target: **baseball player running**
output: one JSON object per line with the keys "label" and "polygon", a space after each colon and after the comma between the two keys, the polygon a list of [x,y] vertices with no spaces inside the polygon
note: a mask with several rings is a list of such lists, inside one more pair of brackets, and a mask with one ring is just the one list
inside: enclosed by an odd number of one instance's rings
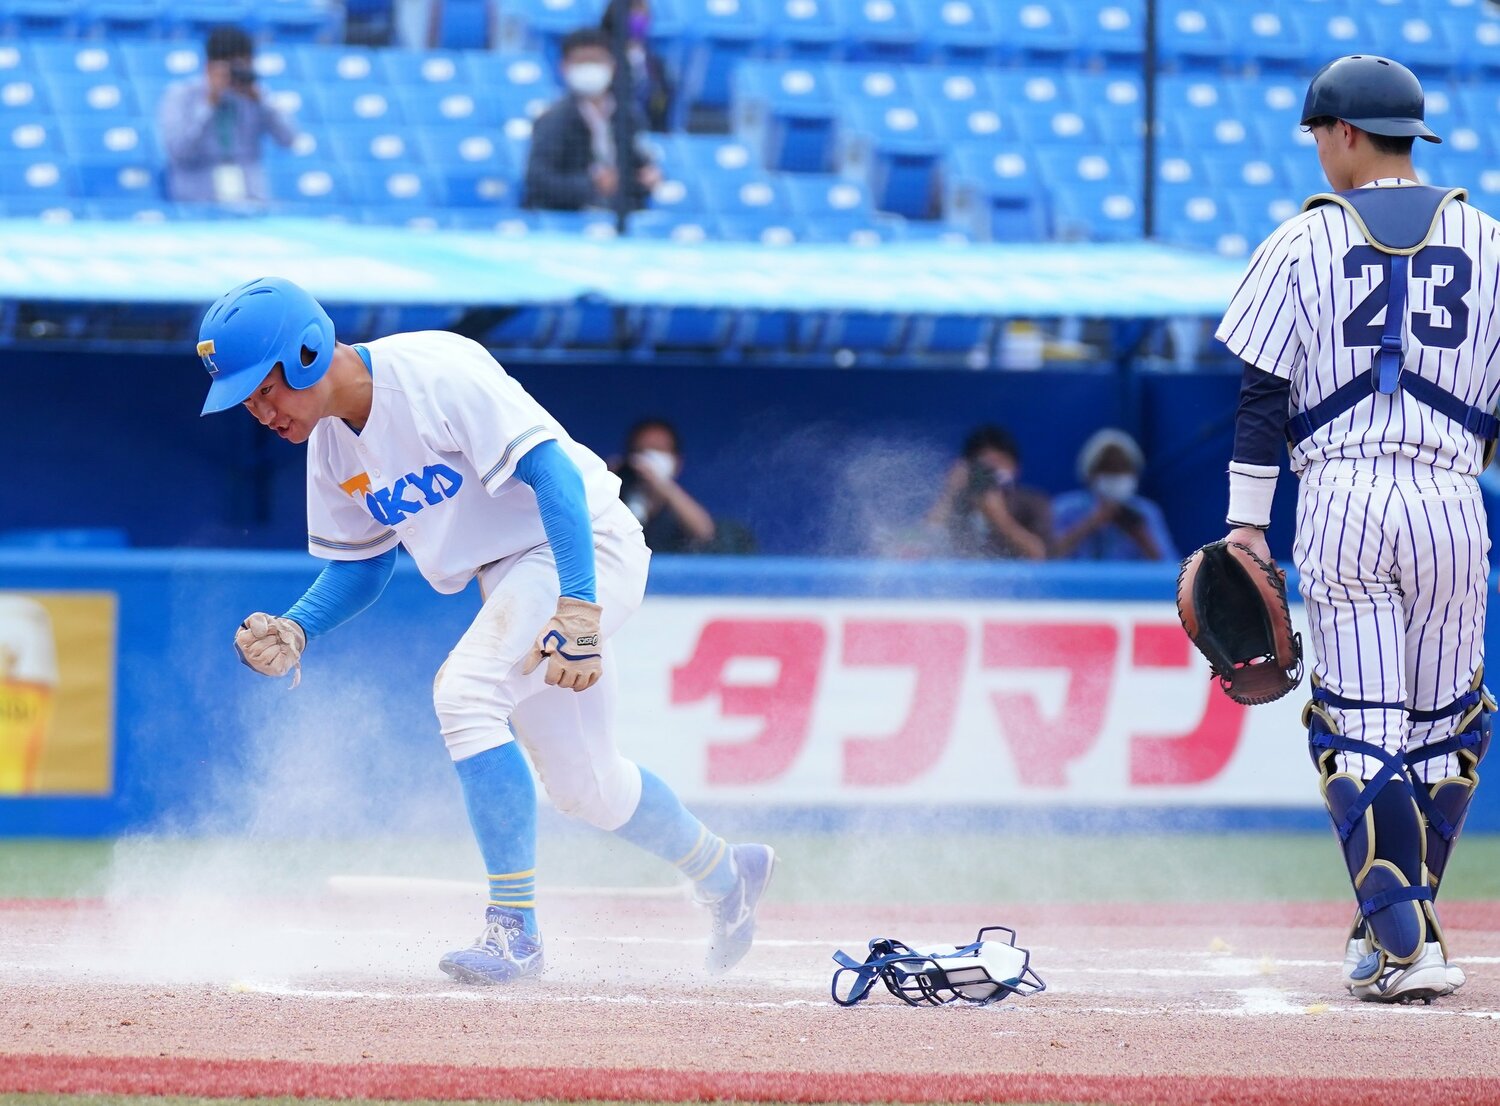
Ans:
{"label": "baseball player running", "polygon": [[331,318],[308,293],[286,279],[264,278],[233,288],[211,306],[201,324],[198,353],[211,378],[204,415],[243,404],[258,421],[292,443],[308,443],[307,488],[310,551],[330,563],[286,614],[252,613],[234,636],[245,664],[266,676],[298,675],[305,646],[374,603],[393,573],[397,545],[404,546],[434,590],[455,594],[478,576],[483,606],[436,675],[433,701],[490,881],[484,930],[472,946],[444,955],[438,967],[464,983],[503,984],[543,972],[543,944],[535,913],[535,789],[522,744],[556,807],[668,860],[695,883],[696,896],[713,914],[707,969],[724,972],[745,956],[753,940],[756,907],[772,874],[775,854],[764,844],[729,845],[702,825],[658,777],[620,756],[611,729],[617,689],[607,641],[643,600],[649,554],[638,523],[619,500],[619,481],[595,454],[579,444],[475,342],[446,332],[405,333],[354,346],[336,342]]}
{"label": "baseball player running", "polygon": [[1324,797],[1352,880],[1359,909],[1343,961],[1347,986],[1356,997],[1379,1002],[1431,1001],[1463,984],[1463,972],[1447,961],[1435,900],[1478,780],[1476,768],[1488,747],[1493,704],[1481,682],[1488,542],[1477,479],[1498,428],[1492,412],[1500,389],[1500,326],[1495,325],[1500,277],[1500,226],[1464,201],[1464,191],[1418,185],[1411,157],[1414,140],[1441,141],[1424,123],[1424,96],[1416,76],[1395,61],[1366,54],[1333,60],[1311,81],[1302,116],[1334,194],[1315,196],[1259,247],[1216,335],[1245,364],[1229,478],[1229,537],[1269,559],[1264,535],[1276,486],[1279,441],[1285,436],[1300,484],[1294,553],[1316,658],[1312,699],[1304,715]]}

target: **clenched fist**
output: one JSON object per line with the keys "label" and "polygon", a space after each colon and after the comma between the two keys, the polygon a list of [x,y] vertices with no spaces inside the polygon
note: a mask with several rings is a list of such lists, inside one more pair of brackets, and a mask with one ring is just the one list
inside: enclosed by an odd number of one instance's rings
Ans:
{"label": "clenched fist", "polygon": [[300,657],[306,642],[303,628],[294,620],[258,612],[249,616],[236,632],[234,639],[235,648],[244,664],[261,674],[273,677],[280,677],[294,670],[293,688],[300,682]]}
{"label": "clenched fist", "polygon": [[600,651],[600,620],[602,609],[599,605],[575,598],[561,597],[558,602],[556,613],[543,629],[526,658],[522,670],[524,675],[533,672],[545,656],[549,661],[545,679],[547,684],[581,692],[593,686],[602,675],[602,659]]}

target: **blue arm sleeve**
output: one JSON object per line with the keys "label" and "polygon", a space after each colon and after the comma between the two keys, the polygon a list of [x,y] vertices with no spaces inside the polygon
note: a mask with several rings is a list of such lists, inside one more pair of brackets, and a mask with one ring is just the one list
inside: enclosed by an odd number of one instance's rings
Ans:
{"label": "blue arm sleeve", "polygon": [[1233,460],[1245,463],[1266,466],[1277,466],[1283,454],[1289,409],[1290,382],[1245,363],[1236,420]]}
{"label": "blue arm sleeve", "polygon": [[555,440],[548,440],[528,451],[516,465],[515,476],[534,490],[544,529],[558,569],[561,596],[597,602],[592,523],[590,518],[581,474]]}
{"label": "blue arm sleeve", "polygon": [[348,621],[374,603],[386,587],[394,571],[397,554],[394,548],[374,557],[356,561],[333,561],[326,566],[301,598],[282,616],[300,623],[309,641]]}

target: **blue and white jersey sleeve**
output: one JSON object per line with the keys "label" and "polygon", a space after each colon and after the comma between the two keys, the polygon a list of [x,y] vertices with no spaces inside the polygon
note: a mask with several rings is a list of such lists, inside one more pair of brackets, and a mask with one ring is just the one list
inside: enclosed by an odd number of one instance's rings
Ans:
{"label": "blue and white jersey sleeve", "polygon": [[314,430],[308,444],[307,484],[308,546],[310,553],[325,560],[350,561],[372,558],[395,548],[401,541],[396,530],[375,520],[365,502],[371,483],[365,467],[356,460],[340,458],[341,445],[321,422]]}
{"label": "blue and white jersey sleeve", "polygon": [[479,344],[455,336],[442,372],[430,381],[432,403],[427,413],[438,448],[463,454],[476,469],[486,490],[494,496],[515,474],[516,464],[532,449],[544,442],[557,440],[562,432],[553,419]]}
{"label": "blue and white jersey sleeve", "polygon": [[1306,361],[1305,349],[1298,328],[1302,255],[1305,236],[1306,216],[1287,221],[1261,245],[1253,256],[1248,269],[1215,335],[1236,357],[1264,371],[1288,380]]}

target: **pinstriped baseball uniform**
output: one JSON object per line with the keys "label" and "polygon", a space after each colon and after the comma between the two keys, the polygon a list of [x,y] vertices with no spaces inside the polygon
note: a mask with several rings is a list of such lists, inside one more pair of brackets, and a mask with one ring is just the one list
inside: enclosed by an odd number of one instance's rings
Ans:
{"label": "pinstriped baseball uniform", "polygon": [[[1344,697],[1431,710],[1451,702],[1467,691],[1481,663],[1489,548],[1483,508],[1474,478],[1483,469],[1483,447],[1473,434],[1402,390],[1392,395],[1373,394],[1296,445],[1290,461],[1300,480],[1295,556],[1316,656],[1314,673],[1327,689]],[[1258,249],[1216,335],[1240,359],[1290,382],[1292,409],[1305,412],[1354,378],[1370,374],[1385,321],[1387,269],[1350,214],[1328,203],[1287,221]],[[1500,394],[1500,326],[1495,320],[1500,292],[1500,224],[1465,203],[1448,204],[1428,245],[1411,260],[1403,372],[1424,377],[1470,405],[1492,410]],[[1402,710],[1333,710],[1344,735],[1396,752],[1447,738],[1457,718],[1411,724]],[[1433,759],[1421,768],[1424,780],[1438,780],[1454,769],[1452,756]],[[1355,755],[1341,763],[1369,779],[1376,766]],[[1384,178],[1366,187],[1400,187],[1405,181]]]}

